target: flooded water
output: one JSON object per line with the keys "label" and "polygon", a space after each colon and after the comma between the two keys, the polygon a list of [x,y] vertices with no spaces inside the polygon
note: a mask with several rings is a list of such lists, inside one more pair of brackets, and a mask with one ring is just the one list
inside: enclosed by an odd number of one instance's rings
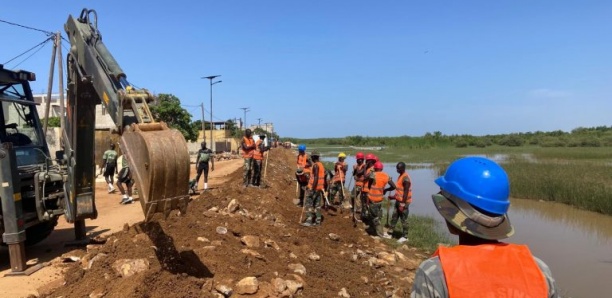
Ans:
{"label": "flooded water", "polygon": [[[581,210],[562,204],[512,198],[509,214],[510,220],[515,229],[515,234],[507,242],[526,244],[530,247],[532,253],[547,263],[551,270],[563,297],[610,297],[612,292],[612,217],[592,212]],[[413,202],[410,209],[412,214],[429,215],[443,224],[442,217],[438,214],[431,200],[431,194],[436,193],[439,189],[434,180],[438,176],[433,169],[427,165],[410,165],[409,171],[413,184]],[[385,171],[395,179],[399,176],[395,170],[395,163],[384,163]],[[335,161],[335,158],[322,158],[326,161]],[[349,158],[348,162],[351,168],[354,161]]]}

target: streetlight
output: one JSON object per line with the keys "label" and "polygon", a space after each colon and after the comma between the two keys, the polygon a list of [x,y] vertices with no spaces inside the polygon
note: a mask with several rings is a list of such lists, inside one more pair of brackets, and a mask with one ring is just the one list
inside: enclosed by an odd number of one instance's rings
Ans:
{"label": "streetlight", "polygon": [[[213,140],[213,108],[212,104],[213,100],[212,91],[212,86],[215,84],[223,82],[221,80],[214,82],[212,81],[216,78],[222,76],[220,75],[214,75],[212,76],[202,77],[202,79],[209,79],[210,81],[210,128],[211,132],[210,139],[210,147],[213,151],[214,152],[216,148],[215,147]],[[204,135],[204,130],[203,133],[203,137],[205,140]]]}
{"label": "streetlight", "polygon": [[242,109],[244,112],[244,125],[245,129],[247,128],[246,113],[251,110],[248,109],[250,109],[249,107],[245,107],[243,108],[239,108]]}

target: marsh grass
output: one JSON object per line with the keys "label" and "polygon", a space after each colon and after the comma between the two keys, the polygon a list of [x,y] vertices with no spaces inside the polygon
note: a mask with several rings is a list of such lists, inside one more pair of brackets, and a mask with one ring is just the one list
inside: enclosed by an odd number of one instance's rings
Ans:
{"label": "marsh grass", "polygon": [[535,162],[517,158],[512,158],[502,166],[507,170],[511,184],[511,196],[521,198],[553,201],[571,205],[580,208],[605,214],[612,215],[612,186],[610,182],[612,177],[612,167],[604,163],[588,162],[580,162],[564,160],[562,162],[556,161],[545,161]]}
{"label": "marsh grass", "polygon": [[[433,253],[437,249],[439,244],[452,245],[456,244],[456,241],[451,239],[445,231],[446,227],[442,227],[434,218],[426,216],[414,215],[410,215],[408,218],[409,225],[408,236],[409,241],[406,243],[412,246],[421,249],[429,253]],[[395,239],[386,240],[384,242],[393,247],[397,247],[402,246]],[[399,220],[395,231],[399,231],[401,222],[400,224]],[[387,218],[383,218],[383,225]]]}

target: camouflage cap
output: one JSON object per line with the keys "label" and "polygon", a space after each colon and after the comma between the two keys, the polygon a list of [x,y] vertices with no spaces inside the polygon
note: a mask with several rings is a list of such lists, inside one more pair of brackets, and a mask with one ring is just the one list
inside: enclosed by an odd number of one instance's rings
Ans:
{"label": "camouflage cap", "polygon": [[311,156],[320,156],[320,153],[317,151],[312,151],[311,154]]}
{"label": "camouflage cap", "polygon": [[474,208],[468,203],[450,194],[443,192],[432,195],[433,202],[440,214],[451,224],[458,229],[464,232],[477,237],[490,240],[498,240],[508,238],[514,234],[514,230],[510,222],[507,214],[500,216],[489,216],[482,213]]}

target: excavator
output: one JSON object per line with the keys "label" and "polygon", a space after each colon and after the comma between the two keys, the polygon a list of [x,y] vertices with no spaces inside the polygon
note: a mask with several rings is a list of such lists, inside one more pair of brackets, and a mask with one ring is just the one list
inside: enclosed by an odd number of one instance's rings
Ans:
{"label": "excavator", "polygon": [[9,275],[28,275],[40,268],[36,266],[28,268],[26,264],[25,245],[38,243],[50,235],[61,216],[74,225],[75,240],[87,240],[85,220],[98,218],[95,201],[95,109],[97,104],[103,104],[116,125],[116,130],[121,136],[119,143],[122,153],[127,156],[128,164],[139,193],[139,198],[146,221],[151,220],[158,212],[167,217],[174,209],[185,214],[189,197],[189,157],[186,141],[179,131],[168,127],[165,123],[155,121],[149,107],[156,99],[149,91],[135,87],[127,81],[127,76],[102,41],[102,37],[97,27],[97,14],[94,10],[83,9],[78,17],[69,16],[64,28],[70,42],[70,49],[67,55],[67,98],[61,140],[63,151],[59,151],[51,158],[29,84],[35,77],[35,73],[19,70],[9,70],[0,65],[0,182],[1,215],[0,226],[3,243],[8,246],[11,268]]}

